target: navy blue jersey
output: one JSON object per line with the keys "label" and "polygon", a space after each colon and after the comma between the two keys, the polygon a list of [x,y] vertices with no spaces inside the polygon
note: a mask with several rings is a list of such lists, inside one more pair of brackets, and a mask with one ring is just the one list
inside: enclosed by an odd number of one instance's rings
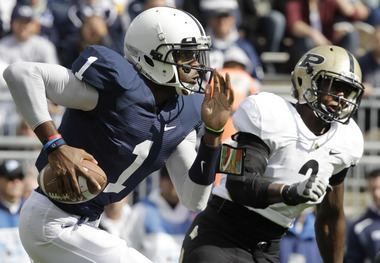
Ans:
{"label": "navy blue jersey", "polygon": [[[59,130],[68,145],[83,149],[93,155],[107,175],[109,183],[104,192],[90,201],[80,204],[64,204],[56,202],[54,203],[64,210],[71,213],[92,218],[98,217],[103,210],[104,205],[120,200],[131,192],[140,182],[154,171],[160,169],[179,143],[193,130],[198,130],[202,123],[200,113],[203,96],[198,94],[187,96],[174,95],[159,112],[157,111],[153,95],[142,77],[128,61],[117,53],[107,48],[99,46],[91,46],[84,50],[73,64],[72,71],[78,78],[96,88],[99,93],[99,98],[96,108],[90,111],[67,109],[63,117]],[[36,162],[37,167],[40,171],[47,163],[47,155],[42,151]]]}
{"label": "navy blue jersey", "polygon": [[347,233],[347,248],[345,256],[345,262],[350,263],[373,262],[378,262],[375,259],[376,255],[380,250],[380,214],[373,208],[368,208],[363,215],[362,215],[349,226]]}

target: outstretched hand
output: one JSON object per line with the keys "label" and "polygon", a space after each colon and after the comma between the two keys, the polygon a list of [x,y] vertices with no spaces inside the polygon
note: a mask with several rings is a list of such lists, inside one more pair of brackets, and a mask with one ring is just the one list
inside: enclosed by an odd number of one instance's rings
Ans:
{"label": "outstretched hand", "polygon": [[225,79],[218,72],[214,71],[213,78],[213,85],[207,85],[205,92],[205,96],[204,100],[202,104],[201,116],[203,121],[206,126],[214,130],[222,130],[232,112],[232,105],[234,98],[229,75],[227,73]]}

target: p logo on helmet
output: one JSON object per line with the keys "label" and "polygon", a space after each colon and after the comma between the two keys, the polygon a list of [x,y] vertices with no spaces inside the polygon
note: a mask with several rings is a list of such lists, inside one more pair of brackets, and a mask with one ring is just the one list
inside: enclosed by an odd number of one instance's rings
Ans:
{"label": "p logo on helmet", "polygon": [[[303,104],[307,103],[313,110],[316,115],[326,122],[331,122],[335,121],[343,123],[347,123],[359,107],[360,102],[364,89],[362,82],[362,73],[358,62],[354,56],[346,50],[338,46],[328,45],[322,45],[314,48],[307,52],[299,61],[296,65],[292,73],[292,82],[293,86],[292,95],[297,99],[298,103]],[[321,98],[326,95],[333,97],[341,105],[337,109],[333,109],[327,105]],[[335,94],[334,90],[339,90],[343,91],[343,96]]]}
{"label": "p logo on helmet", "polygon": [[307,67],[309,63],[310,64],[322,64],[325,60],[325,58],[319,55],[311,53],[312,54],[307,54],[304,59],[300,62],[299,67]]}

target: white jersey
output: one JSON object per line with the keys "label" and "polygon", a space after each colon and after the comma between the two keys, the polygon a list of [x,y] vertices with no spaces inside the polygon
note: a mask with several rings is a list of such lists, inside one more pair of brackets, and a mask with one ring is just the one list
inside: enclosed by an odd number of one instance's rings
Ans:
{"label": "white jersey", "polygon": [[[316,174],[321,179],[328,183],[331,176],[338,173],[344,169],[357,164],[363,153],[363,136],[355,121],[351,119],[347,125],[336,122],[332,123],[329,131],[319,137],[311,132],[305,124],[295,108],[290,102],[279,96],[270,93],[262,92],[257,95],[253,95],[245,99],[233,116],[234,124],[237,130],[253,134],[261,138],[271,150],[264,176],[272,182],[278,183],[291,184],[303,181],[312,174]],[[295,206],[288,206],[283,203],[274,204],[264,209],[249,208],[281,226],[289,227],[302,210],[309,206],[322,201],[324,197],[323,195],[316,203],[309,202]],[[226,199],[231,200],[225,185],[225,175],[219,186],[213,189],[213,193]]]}

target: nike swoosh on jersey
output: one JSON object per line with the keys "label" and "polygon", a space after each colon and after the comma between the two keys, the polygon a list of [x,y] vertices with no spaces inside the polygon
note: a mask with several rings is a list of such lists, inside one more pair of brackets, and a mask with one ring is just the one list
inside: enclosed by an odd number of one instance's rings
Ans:
{"label": "nike swoosh on jersey", "polygon": [[329,152],[329,155],[337,155],[341,153],[337,151],[336,151],[331,149]]}
{"label": "nike swoosh on jersey", "polygon": [[176,128],[176,126],[169,126],[165,125],[164,127],[164,131],[168,131]]}

